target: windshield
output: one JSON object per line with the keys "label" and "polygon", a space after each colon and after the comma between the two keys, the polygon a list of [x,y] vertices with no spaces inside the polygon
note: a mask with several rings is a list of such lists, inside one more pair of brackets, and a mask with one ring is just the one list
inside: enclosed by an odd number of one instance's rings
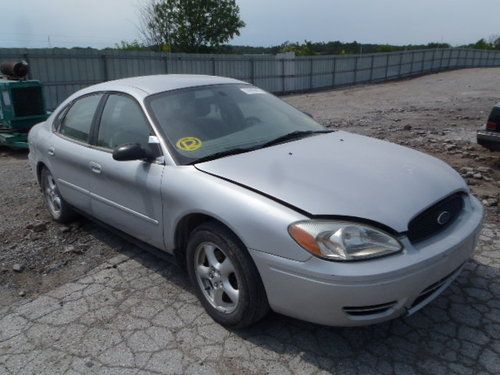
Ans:
{"label": "windshield", "polygon": [[208,159],[212,155],[229,154],[233,149],[236,153],[258,148],[288,134],[295,133],[297,140],[304,131],[304,136],[317,131],[325,131],[324,127],[317,123],[313,119],[279,99],[251,85],[239,84],[219,85],[197,87],[156,94],[147,99],[149,109],[174,151],[176,158],[180,164],[190,164],[202,159]]}

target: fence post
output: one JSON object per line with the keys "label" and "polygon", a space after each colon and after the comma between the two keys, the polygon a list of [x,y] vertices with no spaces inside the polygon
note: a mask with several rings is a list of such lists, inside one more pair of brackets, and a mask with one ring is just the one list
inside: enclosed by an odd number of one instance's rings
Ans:
{"label": "fence post", "polygon": [[109,80],[108,65],[107,61],[107,57],[106,54],[102,54],[101,56],[103,69],[103,74],[104,82]]}
{"label": "fence post", "polygon": [[168,57],[165,53],[164,57],[165,63],[165,74],[169,74],[168,59]]}
{"label": "fence post", "polygon": [[400,53],[399,56],[400,57],[399,60],[398,74],[398,78],[401,78],[402,67],[403,53]]}
{"label": "fence post", "polygon": [[255,69],[254,62],[255,64],[255,59],[251,57],[249,57],[250,59],[250,79],[252,84],[255,84]]}
{"label": "fence post", "polygon": [[427,51],[423,51],[422,63],[421,66],[420,72],[421,76],[423,74],[425,70],[425,66],[426,58]]}
{"label": "fence post", "polygon": [[285,93],[286,91],[286,85],[285,68],[285,59],[283,58],[281,59],[282,77],[282,93]]}
{"label": "fence post", "polygon": [[385,80],[389,79],[388,78],[389,68],[390,55],[388,52],[386,55],[386,61],[385,76]]}
{"label": "fence post", "polygon": [[411,54],[411,61],[410,74],[413,75],[414,68],[415,52],[416,51],[412,51]]}
{"label": "fence post", "polygon": [[211,60],[212,60],[212,75],[215,76],[216,74],[216,61],[214,56]]}
{"label": "fence post", "polygon": [[313,89],[313,59],[311,56],[310,61],[310,66],[309,83],[309,88],[312,89]]}
{"label": "fence post", "polygon": [[355,56],[354,72],[353,83],[355,85],[357,81],[358,65],[359,56]]}
{"label": "fence post", "polygon": [[376,55],[372,54],[370,64],[370,76],[369,81],[371,82],[373,81],[374,65],[374,60],[375,56]]}
{"label": "fence post", "polygon": [[333,61],[332,78],[332,88],[336,87],[335,86],[336,76],[336,64],[337,58],[335,57],[333,57]]}
{"label": "fence post", "polygon": [[444,55],[444,51],[442,48],[441,52],[441,56],[439,65],[439,69],[438,69],[439,71],[443,70],[443,65]]}

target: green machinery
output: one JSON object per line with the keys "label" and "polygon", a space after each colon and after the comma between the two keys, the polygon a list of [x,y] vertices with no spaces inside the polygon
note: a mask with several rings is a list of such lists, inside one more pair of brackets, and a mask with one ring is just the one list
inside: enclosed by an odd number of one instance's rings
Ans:
{"label": "green machinery", "polygon": [[28,148],[27,137],[29,130],[36,124],[40,122],[45,121],[48,116],[45,107],[41,84],[40,81],[26,79],[29,72],[29,66],[25,61],[4,63],[0,65],[0,71],[2,75],[0,78],[0,146],[4,145],[8,147],[17,149]]}

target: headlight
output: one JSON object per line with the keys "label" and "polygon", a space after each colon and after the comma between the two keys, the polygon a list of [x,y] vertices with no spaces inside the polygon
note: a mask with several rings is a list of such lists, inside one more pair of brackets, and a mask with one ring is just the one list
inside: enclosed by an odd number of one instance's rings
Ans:
{"label": "headlight", "polygon": [[291,236],[299,245],[313,254],[319,257],[331,260],[342,261],[363,260],[373,258],[398,252],[402,250],[401,244],[394,238],[378,229],[360,224],[346,222],[326,221],[302,221],[291,224],[288,229]]}

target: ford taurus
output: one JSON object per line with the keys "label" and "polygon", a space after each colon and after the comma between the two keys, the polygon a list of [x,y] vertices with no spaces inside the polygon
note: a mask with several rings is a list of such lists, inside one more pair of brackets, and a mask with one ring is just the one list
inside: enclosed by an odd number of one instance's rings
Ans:
{"label": "ford taurus", "polygon": [[76,213],[83,213],[144,245],[170,255],[186,268],[198,297],[210,316],[219,323],[232,328],[245,327],[260,320],[269,309],[295,318],[326,325],[349,326],[371,324],[414,313],[439,295],[457,276],[473,252],[483,218],[483,208],[459,175],[444,162],[420,152],[381,140],[324,128],[310,117],[257,87],[233,79],[198,75],[159,75],[118,80],[92,86],[77,92],[62,103],[46,121],[34,127],[29,134],[29,159],[51,215],[58,222],[70,221]]}

